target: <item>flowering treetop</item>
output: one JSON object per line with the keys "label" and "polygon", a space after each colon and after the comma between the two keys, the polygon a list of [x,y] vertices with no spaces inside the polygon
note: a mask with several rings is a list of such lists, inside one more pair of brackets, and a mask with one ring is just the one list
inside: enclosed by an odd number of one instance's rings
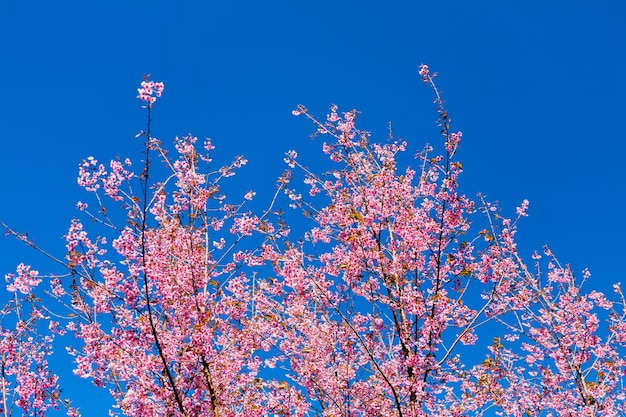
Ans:
{"label": "flowering treetop", "polygon": [[[292,149],[285,154],[287,169],[277,182],[276,193],[263,211],[249,209],[254,190],[234,199],[223,194],[221,185],[248,161],[241,155],[223,167],[214,167],[212,142],[189,136],[176,139],[172,154],[150,133],[150,109],[165,87],[146,77],[137,91],[148,112],[144,162],[137,174],[130,159],[101,164],[93,156],[80,163],[78,183],[93,196],[92,202],[78,202],[81,214],[92,222],[73,220],[66,236],[66,256],[56,258],[67,274],[46,279],[49,289],[40,288],[44,278],[25,264],[7,276],[7,288],[13,296],[2,313],[14,323],[0,329],[4,415],[13,403],[29,415],[44,416],[51,408],[66,407],[69,416],[80,412],[61,397],[58,381],[48,362],[53,337],[62,337],[75,361],[75,374],[109,390],[115,403],[111,415],[154,416],[490,416],[617,416],[626,413],[623,380],[625,375],[626,315],[624,295],[617,284],[613,302],[599,291],[582,292],[588,271],[579,278],[547,249],[533,256],[529,267],[518,252],[515,237],[519,220],[527,215],[529,201],[523,200],[511,218],[479,195],[476,201],[458,191],[463,164],[455,158],[463,134],[451,130],[450,119],[431,71],[423,64],[419,75],[434,91],[443,151],[439,154],[429,145],[417,153],[414,165],[402,169],[397,160],[409,145],[396,139],[380,145],[357,125],[358,111],[342,112],[334,105],[325,119],[318,119],[303,105],[292,112],[311,121],[324,141],[321,149],[334,167],[327,173],[316,173]],[[150,167],[156,157],[167,170],[159,178]],[[304,217],[293,220],[297,212],[278,209],[282,203],[301,211]],[[290,231],[295,220],[306,230],[301,236]],[[35,248],[25,235],[6,229]]]}

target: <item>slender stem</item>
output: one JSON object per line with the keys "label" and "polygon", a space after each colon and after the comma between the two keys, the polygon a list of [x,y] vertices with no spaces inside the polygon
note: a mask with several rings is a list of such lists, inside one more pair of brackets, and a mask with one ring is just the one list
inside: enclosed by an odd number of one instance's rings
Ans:
{"label": "slender stem", "polygon": [[148,116],[146,138],[146,150],[145,167],[142,174],[143,196],[143,200],[141,226],[141,248],[142,270],[144,281],[144,293],[149,322],[152,335],[167,378],[175,398],[178,408],[183,415],[187,416],[180,394],[177,388],[175,379],[169,367],[162,348],[156,329],[154,322],[151,304],[148,274],[147,271],[147,261],[146,240],[148,205],[148,184],[149,176],[151,137],[150,133],[151,123],[151,104],[147,104]]}

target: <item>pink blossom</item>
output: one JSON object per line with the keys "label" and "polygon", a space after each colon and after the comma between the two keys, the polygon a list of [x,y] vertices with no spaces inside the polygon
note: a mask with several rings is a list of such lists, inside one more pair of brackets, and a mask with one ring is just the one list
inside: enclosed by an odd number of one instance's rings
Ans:
{"label": "pink blossom", "polygon": [[523,201],[521,206],[516,208],[516,212],[518,216],[527,216],[527,210],[529,205],[529,201],[525,199]]}
{"label": "pink blossom", "polygon": [[429,75],[429,69],[427,65],[423,64],[420,65],[419,75],[423,78],[427,78]]}
{"label": "pink blossom", "polygon": [[161,97],[162,93],[164,89],[164,83],[160,82],[155,82],[149,80],[147,75],[141,83],[141,87],[137,89],[138,93],[137,98],[148,103],[148,107],[152,107],[153,103],[156,101],[157,97]]}
{"label": "pink blossom", "polygon": [[285,153],[286,157],[284,159],[285,163],[287,163],[290,168],[295,168],[295,161],[297,157],[297,152],[293,150],[291,150]]}
{"label": "pink blossom", "polygon": [[8,283],[7,287],[6,287],[9,292],[14,292],[18,291],[23,294],[28,294],[41,282],[38,271],[34,270],[31,270],[30,266],[21,263],[17,266],[17,270],[15,274],[6,274],[5,279]]}

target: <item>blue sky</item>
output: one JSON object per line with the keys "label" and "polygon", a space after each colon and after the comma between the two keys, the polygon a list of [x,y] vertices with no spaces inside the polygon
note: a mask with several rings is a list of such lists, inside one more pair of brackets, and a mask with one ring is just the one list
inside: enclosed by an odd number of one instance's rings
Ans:
{"label": "blue sky", "polygon": [[[591,286],[607,289],[616,281],[626,282],[624,267],[626,130],[624,126],[626,87],[626,5],[622,0],[562,1],[336,1],[295,2],[263,1],[216,2],[204,1],[91,0],[53,2],[25,0],[0,2],[0,218],[58,254],[63,252],[61,237],[72,218],[76,201],[86,198],[75,182],[78,162],[90,155],[103,162],[117,155],[140,161],[141,142],[133,138],[146,122],[135,94],[143,73],[151,73],[154,80],[166,82],[165,95],[155,106],[153,133],[165,142],[185,133],[212,138],[223,162],[242,152],[251,162],[238,176],[242,189],[256,189],[261,200],[268,197],[282,168],[282,153],[295,148],[312,167],[320,157],[321,141],[310,141],[311,125],[290,113],[300,103],[322,116],[333,102],[343,110],[360,109],[360,126],[384,141],[389,120],[396,135],[406,139],[411,153],[438,139],[431,91],[423,86],[416,72],[421,62],[440,74],[438,79],[456,130],[462,130],[464,140],[459,156],[465,170],[460,182],[470,196],[481,191],[511,214],[522,199],[530,199],[530,217],[522,222],[519,237],[523,255],[548,243],[561,260],[579,271],[588,266],[592,274]],[[45,266],[45,259],[8,239],[0,239],[0,273],[10,272],[19,261]],[[94,416],[107,414],[91,410]]]}

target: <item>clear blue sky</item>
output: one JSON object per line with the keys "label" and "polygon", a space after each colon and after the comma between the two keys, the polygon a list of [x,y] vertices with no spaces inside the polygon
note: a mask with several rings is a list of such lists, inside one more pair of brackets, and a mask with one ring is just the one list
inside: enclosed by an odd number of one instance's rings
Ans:
{"label": "clear blue sky", "polygon": [[[626,3],[621,0],[576,1],[357,1],[238,1],[234,2],[129,0],[9,1],[0,2],[0,217],[55,253],[63,253],[61,237],[72,218],[76,201],[85,198],[75,181],[79,161],[91,155],[103,162],[116,155],[141,160],[141,144],[133,137],[145,125],[145,116],[135,95],[142,74],[151,72],[153,80],[166,82],[164,97],[155,105],[153,130],[165,142],[186,133],[213,138],[223,161],[242,152],[251,161],[238,178],[243,189],[254,188],[264,199],[282,169],[282,153],[294,148],[314,167],[321,142],[308,139],[312,126],[289,113],[300,102],[315,114],[324,115],[331,102],[346,110],[359,109],[361,126],[384,141],[388,121],[392,121],[395,134],[407,140],[412,153],[428,142],[437,141],[432,94],[418,79],[418,65],[425,62],[438,73],[455,128],[464,132],[460,158],[465,169],[461,182],[467,194],[481,191],[511,214],[522,199],[530,199],[530,217],[521,224],[520,246],[524,255],[548,243],[559,257],[578,271],[588,266],[592,273],[591,285],[605,289],[618,280],[626,283],[625,261],[626,211],[625,199],[626,115]],[[0,272],[3,276],[21,261],[45,266],[45,260],[8,239],[0,239]],[[105,416],[105,412],[80,403],[86,415]]]}

